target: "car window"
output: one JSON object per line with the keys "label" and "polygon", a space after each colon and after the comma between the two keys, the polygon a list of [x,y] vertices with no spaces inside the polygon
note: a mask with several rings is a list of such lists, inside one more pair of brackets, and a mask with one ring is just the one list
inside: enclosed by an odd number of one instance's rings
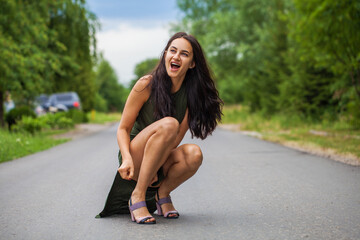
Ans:
{"label": "car window", "polygon": [[57,95],[56,97],[57,101],[71,101],[72,100],[72,96],[70,95]]}
{"label": "car window", "polygon": [[36,100],[37,102],[41,104],[45,104],[48,100],[48,97],[44,96],[39,96],[41,97],[37,97]]}

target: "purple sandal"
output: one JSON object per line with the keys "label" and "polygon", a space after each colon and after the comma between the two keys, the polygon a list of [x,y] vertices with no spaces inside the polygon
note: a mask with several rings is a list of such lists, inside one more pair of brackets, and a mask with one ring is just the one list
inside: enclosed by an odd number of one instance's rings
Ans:
{"label": "purple sandal", "polygon": [[129,208],[131,216],[131,220],[134,222],[136,222],[138,224],[154,224],[157,222],[155,221],[149,222],[145,222],[149,219],[154,218],[151,216],[146,216],[139,219],[136,219],[133,213],[134,210],[144,207],[147,207],[145,201],[137,202],[139,203],[132,204],[131,197],[129,200]]}
{"label": "purple sandal", "polygon": [[[176,219],[179,218],[180,214],[175,210],[166,212],[167,213],[163,213],[162,208],[161,210],[161,205],[165,204],[166,203],[172,203],[171,198],[170,196],[163,198],[159,199],[159,195],[157,191],[157,197],[158,201],[156,201],[157,212],[159,216],[164,216],[164,218],[172,219]],[[168,216],[171,214],[175,214],[175,216]]]}

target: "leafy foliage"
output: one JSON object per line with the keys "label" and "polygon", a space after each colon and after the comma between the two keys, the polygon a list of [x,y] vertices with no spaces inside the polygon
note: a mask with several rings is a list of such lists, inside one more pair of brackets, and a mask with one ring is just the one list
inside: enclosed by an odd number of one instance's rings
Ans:
{"label": "leafy foliage", "polygon": [[96,96],[96,102],[95,106],[97,111],[120,111],[123,109],[128,94],[128,90],[124,86],[118,82],[118,79],[115,72],[109,63],[109,62],[101,58],[96,70],[96,88],[98,89],[98,93]]}
{"label": "leafy foliage", "polygon": [[31,118],[36,118],[36,116],[34,112],[31,108],[26,106],[21,106],[23,107],[18,107],[14,108],[7,113],[5,117],[6,121],[8,125],[9,130],[11,130],[12,126],[22,119],[25,116],[27,116]]}
{"label": "leafy foliage", "polygon": [[87,114],[82,111],[77,109],[71,109],[65,113],[65,117],[66,117],[72,120],[75,124],[79,123],[83,123],[88,122]]}
{"label": "leafy foliage", "polygon": [[[95,94],[95,77],[93,71],[93,60],[96,49],[95,32],[97,25],[95,16],[86,9],[84,0],[65,0],[53,1],[39,0],[35,1],[15,0],[0,0],[0,77],[0,100],[4,102],[5,92],[8,91],[23,104],[30,105],[35,96],[44,92],[48,93],[60,91],[74,91],[79,94],[86,112],[94,106]],[[3,104],[0,104],[0,120],[3,120]]]}
{"label": "leafy foliage", "polygon": [[157,65],[159,61],[159,59],[155,58],[149,58],[151,59],[147,59],[139,63],[135,66],[134,73],[136,77],[131,81],[130,86],[130,90],[134,86],[137,80],[146,75],[150,73]]}
{"label": "leafy foliage", "polygon": [[248,105],[252,111],[258,111],[266,115],[281,112],[292,114],[298,114],[306,118],[320,119],[324,116],[339,115],[345,112],[352,111],[352,116],[357,116],[355,111],[360,108],[356,99],[356,94],[360,96],[360,30],[360,3],[355,0],[338,1],[328,0],[276,0],[272,1],[260,0],[177,0],[178,5],[184,16],[181,23],[173,26],[173,31],[187,31],[196,36],[204,48],[212,68],[217,78],[217,83],[221,96],[227,104],[232,103],[242,102]]}

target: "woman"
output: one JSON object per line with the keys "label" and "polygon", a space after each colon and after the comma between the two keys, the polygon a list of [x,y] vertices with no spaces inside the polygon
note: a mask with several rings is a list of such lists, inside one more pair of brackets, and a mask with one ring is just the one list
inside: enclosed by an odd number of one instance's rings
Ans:
{"label": "woman", "polygon": [[103,211],[97,217],[103,217],[118,213],[125,213],[130,211],[132,221],[142,224],[153,224],[157,221],[149,214],[157,209],[158,215],[162,215],[166,218],[178,218],[179,214],[175,209],[171,201],[170,193],[186,180],[193,176],[200,166],[203,158],[200,148],[194,144],[179,145],[188,129],[193,136],[203,139],[212,133],[221,117],[221,111],[222,101],[219,97],[204,56],[201,46],[194,37],[183,32],[179,32],[172,36],[168,42],[162,54],[160,62],[151,75],[145,76],[137,81],[127,99],[117,133],[118,144],[120,149],[119,156],[120,165]]}

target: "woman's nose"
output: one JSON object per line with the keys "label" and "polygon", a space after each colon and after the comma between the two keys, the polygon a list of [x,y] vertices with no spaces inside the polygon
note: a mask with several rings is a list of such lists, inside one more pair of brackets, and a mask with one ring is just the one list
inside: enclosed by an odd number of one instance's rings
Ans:
{"label": "woman's nose", "polygon": [[178,51],[174,56],[173,58],[178,59],[180,59],[180,53]]}

